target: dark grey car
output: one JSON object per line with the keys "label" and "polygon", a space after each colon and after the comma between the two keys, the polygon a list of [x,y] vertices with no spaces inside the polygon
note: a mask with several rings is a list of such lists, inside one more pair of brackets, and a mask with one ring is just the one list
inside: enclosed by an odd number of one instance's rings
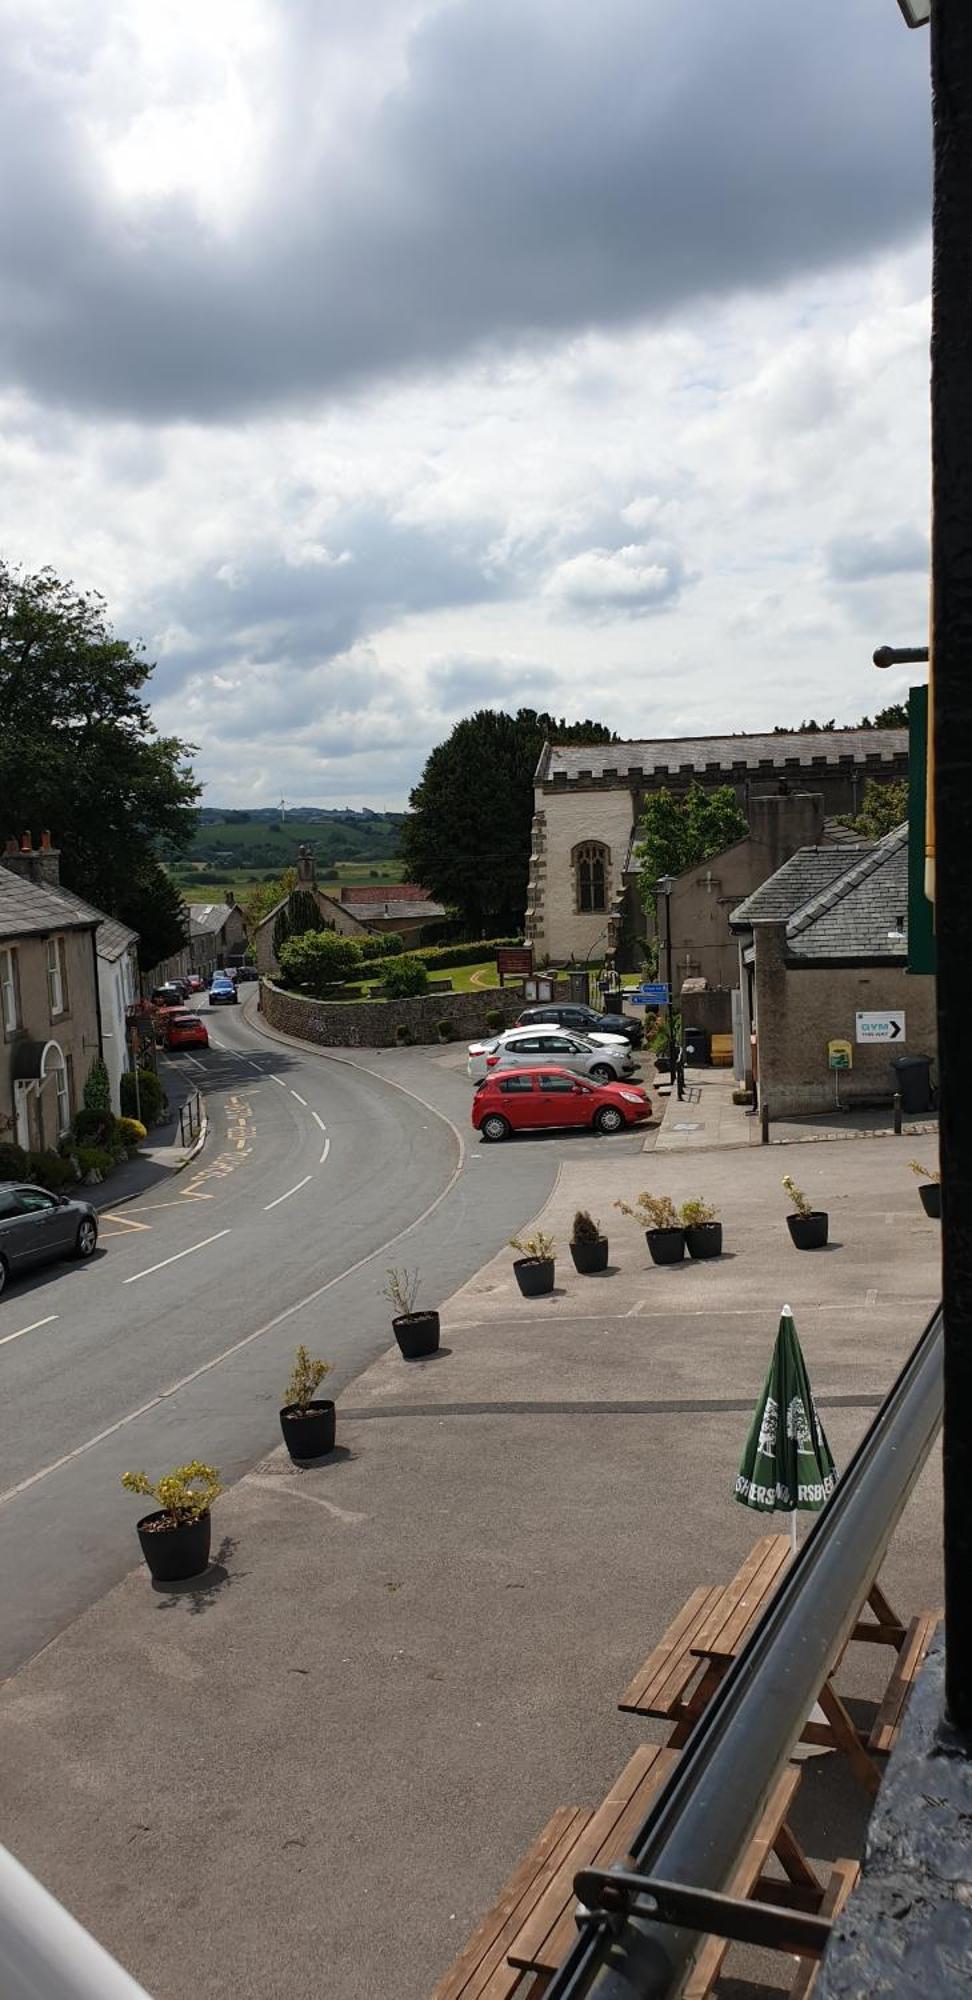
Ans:
{"label": "dark grey car", "polygon": [[9,1279],[41,1263],[69,1256],[89,1259],[97,1246],[98,1232],[97,1214],[89,1203],[64,1196],[55,1196],[36,1186],[0,1181],[0,1294],[4,1289]]}

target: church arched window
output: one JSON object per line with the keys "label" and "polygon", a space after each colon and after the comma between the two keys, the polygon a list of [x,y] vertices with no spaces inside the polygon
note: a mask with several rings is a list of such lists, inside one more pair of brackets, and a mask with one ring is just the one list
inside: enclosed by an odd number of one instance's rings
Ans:
{"label": "church arched window", "polygon": [[590,841],[582,844],[574,850],[575,891],[576,907],[579,912],[604,912],[607,908],[608,866],[610,857],[608,848],[599,842]]}

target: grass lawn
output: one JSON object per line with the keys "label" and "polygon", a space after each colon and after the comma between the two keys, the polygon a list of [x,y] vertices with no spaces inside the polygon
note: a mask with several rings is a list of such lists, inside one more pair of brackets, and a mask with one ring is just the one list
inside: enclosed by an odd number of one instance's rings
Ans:
{"label": "grass lawn", "polygon": [[[186,903],[211,903],[226,900],[225,891],[230,890],[238,901],[242,901],[254,885],[263,883],[269,869],[236,869],[229,867],[221,872],[218,883],[200,882],[192,870],[179,865],[172,871],[174,879]],[[379,885],[397,883],[402,879],[403,869],[401,862],[394,860],[377,860],[336,864],[329,879],[320,881],[323,892],[339,899],[342,885],[346,887],[357,884]],[[209,874],[217,872],[211,866],[204,871]]]}

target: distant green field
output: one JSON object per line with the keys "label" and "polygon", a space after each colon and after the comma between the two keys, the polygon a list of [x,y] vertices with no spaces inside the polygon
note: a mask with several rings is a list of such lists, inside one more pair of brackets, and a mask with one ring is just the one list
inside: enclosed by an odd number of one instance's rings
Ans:
{"label": "distant green field", "polygon": [[298,844],[307,843],[313,848],[321,881],[340,864],[353,862],[366,864],[394,858],[399,842],[399,820],[385,815],[336,814],[310,819],[295,814],[258,816],[241,814],[226,818],[204,818],[199,821],[184,860],[203,862],[208,870],[235,872],[253,869],[279,871],[295,862]]}
{"label": "distant green field", "polygon": [[[250,888],[270,876],[276,877],[292,862],[284,861],[279,868],[247,868],[229,867],[223,870],[208,862],[202,872],[207,879],[200,881],[196,871],[182,863],[174,865],[170,871],[186,902],[203,903],[225,900],[224,891],[230,890],[237,900],[242,900]],[[341,885],[396,883],[402,879],[403,869],[399,860],[351,861],[336,864],[326,876],[319,874],[319,886],[327,893],[339,895]],[[218,880],[208,879],[217,875]]]}

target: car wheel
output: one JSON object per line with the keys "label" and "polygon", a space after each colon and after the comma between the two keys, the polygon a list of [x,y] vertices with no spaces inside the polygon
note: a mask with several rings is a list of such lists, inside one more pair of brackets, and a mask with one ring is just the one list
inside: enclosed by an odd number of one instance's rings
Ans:
{"label": "car wheel", "polygon": [[615,1081],[615,1072],[609,1064],[600,1063],[591,1068],[589,1074],[592,1080],[602,1083],[610,1083]]}
{"label": "car wheel", "polygon": [[482,1121],[481,1134],[484,1139],[491,1142],[503,1141],[509,1134],[510,1128],[508,1121],[499,1114],[490,1114]]}
{"label": "car wheel", "polygon": [[0,1294],[2,1294],[6,1286],[9,1275],[6,1263],[4,1259],[0,1256]]}
{"label": "car wheel", "polygon": [[595,1130],[602,1134],[615,1133],[623,1127],[625,1121],[620,1110],[613,1106],[603,1106],[598,1110],[593,1121]]}
{"label": "car wheel", "polygon": [[96,1249],[98,1236],[97,1227],[93,1220],[85,1217],[81,1222],[78,1229],[75,1246],[75,1254],[82,1259],[87,1259],[91,1257]]}

